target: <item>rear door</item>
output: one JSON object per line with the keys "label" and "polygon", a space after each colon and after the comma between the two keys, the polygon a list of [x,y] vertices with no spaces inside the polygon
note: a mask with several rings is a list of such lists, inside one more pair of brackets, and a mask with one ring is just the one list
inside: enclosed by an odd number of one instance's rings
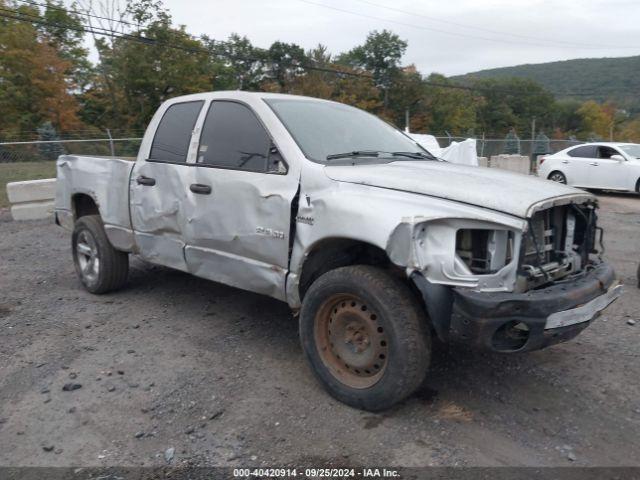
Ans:
{"label": "rear door", "polygon": [[202,127],[196,163],[192,168],[195,176],[189,190],[189,221],[185,227],[184,237],[186,242],[185,255],[189,271],[199,276],[281,299],[285,299],[285,280],[288,268],[291,222],[291,204],[297,192],[299,181],[289,170],[276,145],[262,122],[248,105],[237,101],[217,100],[211,103]]}
{"label": "rear door", "polygon": [[580,187],[591,187],[591,170],[596,159],[597,149],[596,145],[581,145],[567,152],[567,156],[564,160],[567,162],[565,163],[567,175],[567,184]]}
{"label": "rear door", "polygon": [[147,158],[138,158],[132,174],[130,194],[131,218],[139,254],[148,261],[186,271],[188,270],[184,255],[183,229],[188,220],[184,203],[190,193],[189,186],[193,181],[193,168],[187,163],[192,140],[196,133],[195,126],[205,101],[193,101],[172,104],[166,109],[159,122]]}

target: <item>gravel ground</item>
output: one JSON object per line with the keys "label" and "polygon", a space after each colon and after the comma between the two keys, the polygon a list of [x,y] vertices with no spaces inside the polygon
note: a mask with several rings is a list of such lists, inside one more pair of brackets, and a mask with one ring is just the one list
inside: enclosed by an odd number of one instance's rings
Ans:
{"label": "gravel ground", "polygon": [[72,265],[68,233],[46,221],[15,223],[4,212],[0,221],[0,466],[148,466],[171,465],[234,466],[330,465],[463,466],[599,466],[640,465],[640,291],[635,286],[635,273],[640,256],[640,197],[602,194],[601,224],[606,228],[607,256],[627,286],[624,296],[574,341],[537,352],[512,356],[475,353],[456,348],[442,353],[435,360],[425,389],[383,415],[362,412],[338,403],[323,392],[304,363],[297,337],[297,323],[284,303],[133,260],[129,285],[118,293],[95,297],[81,289]]}

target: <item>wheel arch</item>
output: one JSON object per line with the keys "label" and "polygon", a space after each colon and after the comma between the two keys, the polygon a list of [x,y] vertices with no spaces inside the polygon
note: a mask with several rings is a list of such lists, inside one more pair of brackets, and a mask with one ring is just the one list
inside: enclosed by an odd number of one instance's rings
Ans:
{"label": "wheel arch", "polygon": [[392,263],[384,249],[371,243],[356,239],[341,237],[328,237],[320,240],[310,246],[306,253],[300,270],[298,286],[299,297],[301,302],[308,289],[315,280],[323,274],[340,267],[359,264],[377,266],[384,269],[391,269],[402,273],[405,279],[404,271]]}
{"label": "wheel arch", "polygon": [[77,192],[72,195],[71,200],[71,204],[74,221],[84,216],[91,215],[101,215],[97,202],[94,197],[87,193],[83,192]]}
{"label": "wheel arch", "polygon": [[546,178],[548,181],[554,173],[559,173],[566,179],[564,180],[568,180],[567,175],[566,173],[559,168],[555,167],[554,168],[553,167],[547,175]]}

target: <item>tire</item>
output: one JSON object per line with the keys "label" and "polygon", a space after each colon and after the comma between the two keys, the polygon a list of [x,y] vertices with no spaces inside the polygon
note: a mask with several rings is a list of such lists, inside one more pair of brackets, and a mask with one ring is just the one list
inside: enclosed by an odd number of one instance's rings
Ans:
{"label": "tire", "polygon": [[306,359],[318,380],[333,397],[353,407],[370,411],[385,410],[409,396],[420,386],[425,377],[430,360],[431,342],[424,312],[411,290],[398,279],[377,268],[360,265],[337,268],[322,275],[311,285],[304,298],[300,314],[300,338]]}
{"label": "tire", "polygon": [[549,174],[548,179],[549,180],[564,184],[567,184],[567,180],[565,175],[562,172],[558,171],[554,171]]}
{"label": "tire", "polygon": [[115,290],[123,286],[127,279],[129,262],[128,254],[115,249],[108,240],[99,215],[89,215],[81,217],[76,221],[72,236],[72,250],[75,268],[79,278],[85,288],[91,293],[100,294]]}

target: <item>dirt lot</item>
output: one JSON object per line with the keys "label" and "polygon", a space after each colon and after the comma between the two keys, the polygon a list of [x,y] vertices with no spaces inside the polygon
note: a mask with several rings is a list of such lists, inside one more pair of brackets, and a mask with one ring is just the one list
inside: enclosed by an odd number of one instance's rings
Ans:
{"label": "dirt lot", "polygon": [[[297,336],[297,324],[284,303],[191,277],[182,273],[133,261],[129,285],[121,292],[95,297],[82,290],[73,270],[67,233],[47,221],[15,223],[4,212],[0,221],[0,465],[94,466],[107,465],[166,465],[165,451],[175,448],[172,464],[273,466],[289,464],[395,465],[400,466],[449,465],[497,466],[640,465],[640,291],[635,286],[635,272],[640,256],[640,198],[620,195],[602,195],[601,223],[606,229],[606,254],[627,286],[624,296],[576,340],[544,351],[513,356],[474,353],[459,349],[444,352],[434,363],[426,389],[390,411],[379,415],[357,411],[338,403],[323,392],[303,362]],[[82,385],[78,390],[62,391],[68,382]]]}

